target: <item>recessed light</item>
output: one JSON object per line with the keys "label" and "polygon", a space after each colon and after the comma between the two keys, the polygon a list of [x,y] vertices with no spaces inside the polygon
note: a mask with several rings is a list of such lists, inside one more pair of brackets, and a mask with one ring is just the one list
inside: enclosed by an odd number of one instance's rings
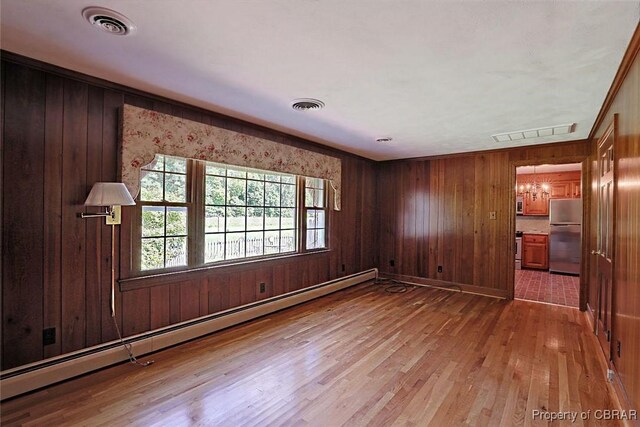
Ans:
{"label": "recessed light", "polygon": [[311,98],[299,98],[301,99],[296,99],[292,101],[291,105],[293,109],[297,111],[301,111],[318,110],[324,108],[325,104],[321,101],[317,99]]}
{"label": "recessed light", "polygon": [[394,139],[390,137],[379,137],[381,138],[376,138],[376,142],[381,143],[387,143],[392,141]]}
{"label": "recessed light", "polygon": [[82,14],[85,19],[96,28],[113,35],[117,35],[121,36],[128,35],[134,32],[136,28],[132,21],[125,16],[115,11],[106,8],[96,7],[88,7],[83,10]]}

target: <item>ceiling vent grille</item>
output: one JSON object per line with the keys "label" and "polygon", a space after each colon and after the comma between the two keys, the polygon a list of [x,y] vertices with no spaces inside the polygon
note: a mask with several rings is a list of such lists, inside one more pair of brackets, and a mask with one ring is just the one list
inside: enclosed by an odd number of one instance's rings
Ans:
{"label": "ceiling vent grille", "polygon": [[574,132],[576,126],[575,122],[570,124],[565,124],[533,129],[495,134],[491,136],[495,142],[508,142],[521,140],[568,134]]}
{"label": "ceiling vent grille", "polygon": [[293,109],[297,111],[301,111],[318,110],[324,108],[325,104],[321,101],[316,99],[308,98],[303,98],[301,99],[297,99],[293,101],[291,105]]}
{"label": "ceiling vent grille", "polygon": [[110,34],[122,36],[130,34],[135,31],[135,25],[125,16],[109,9],[96,7],[90,7],[83,10],[82,13],[83,17],[91,24],[97,28]]}
{"label": "ceiling vent grille", "polygon": [[390,137],[381,137],[376,139],[376,142],[381,143],[388,143],[392,141],[394,139]]}

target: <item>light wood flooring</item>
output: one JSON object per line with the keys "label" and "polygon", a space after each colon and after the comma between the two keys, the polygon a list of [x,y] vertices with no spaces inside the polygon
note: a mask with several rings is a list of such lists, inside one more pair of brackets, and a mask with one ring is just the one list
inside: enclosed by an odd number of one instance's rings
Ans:
{"label": "light wood flooring", "polygon": [[123,364],[8,401],[0,405],[2,425],[165,425],[210,425],[233,426],[309,425],[324,426],[357,425],[491,425],[548,425],[532,419],[532,410],[575,411],[616,407],[604,378],[604,365],[599,358],[599,350],[583,314],[576,309],[518,301],[509,301],[426,288],[412,288],[404,294],[387,294],[382,287],[369,282],[302,305],[151,355],[156,363],[145,369]]}

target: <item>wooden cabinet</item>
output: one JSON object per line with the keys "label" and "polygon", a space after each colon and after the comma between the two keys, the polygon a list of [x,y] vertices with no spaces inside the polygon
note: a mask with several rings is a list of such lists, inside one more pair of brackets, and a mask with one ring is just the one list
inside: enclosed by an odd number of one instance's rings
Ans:
{"label": "wooden cabinet", "polygon": [[550,185],[550,198],[554,199],[577,198],[581,197],[581,180],[572,180],[570,181],[562,181],[552,182]]}
{"label": "wooden cabinet", "polygon": [[581,198],[581,181],[577,180],[579,181],[572,181],[571,183],[571,187],[570,198]]}
{"label": "wooden cabinet", "polygon": [[542,216],[548,216],[549,212],[549,197],[543,197],[539,194],[535,201],[533,198],[530,194],[524,197],[523,215]]}
{"label": "wooden cabinet", "polygon": [[540,234],[524,234],[522,241],[522,267],[529,268],[547,270],[548,268],[548,235]]}

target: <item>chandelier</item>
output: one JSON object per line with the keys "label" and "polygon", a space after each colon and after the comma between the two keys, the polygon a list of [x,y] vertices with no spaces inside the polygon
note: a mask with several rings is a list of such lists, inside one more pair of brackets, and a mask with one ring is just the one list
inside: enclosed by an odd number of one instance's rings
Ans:
{"label": "chandelier", "polygon": [[516,186],[516,192],[518,196],[529,196],[529,194],[534,202],[539,196],[546,199],[549,195],[549,185],[546,183],[538,182],[538,179],[536,175],[536,168],[534,165],[533,178],[533,182],[522,183]]}

